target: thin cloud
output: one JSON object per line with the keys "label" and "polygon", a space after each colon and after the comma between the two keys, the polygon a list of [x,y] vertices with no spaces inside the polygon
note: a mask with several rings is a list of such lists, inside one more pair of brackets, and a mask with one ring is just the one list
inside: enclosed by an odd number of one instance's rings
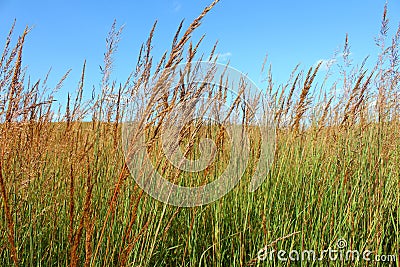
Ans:
{"label": "thin cloud", "polygon": [[224,53],[219,53],[214,56],[214,60],[216,58],[218,58],[218,61],[221,62],[227,62],[232,55],[232,53],[231,52],[228,52]]}
{"label": "thin cloud", "polygon": [[322,59],[318,60],[315,64],[315,66],[321,63],[321,67],[320,67],[321,69],[326,71],[330,69],[332,65],[334,65],[337,61],[337,59],[336,58],[333,58],[329,59]]}

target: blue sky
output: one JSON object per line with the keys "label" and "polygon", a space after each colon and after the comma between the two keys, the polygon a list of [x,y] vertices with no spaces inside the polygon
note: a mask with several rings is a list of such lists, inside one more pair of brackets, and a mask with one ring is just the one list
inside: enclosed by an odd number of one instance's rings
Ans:
{"label": "blue sky", "polygon": [[[16,33],[21,33],[26,25],[34,27],[28,36],[24,52],[24,64],[29,66],[29,73],[33,79],[43,78],[51,66],[50,86],[54,86],[68,69],[73,69],[61,92],[74,91],[79,80],[83,61],[87,59],[87,73],[86,88],[90,91],[93,85],[98,87],[101,79],[99,67],[102,63],[106,37],[114,18],[119,25],[125,25],[118,52],[115,57],[114,76],[122,83],[135,65],[141,43],[145,41],[155,20],[159,20],[154,39],[154,55],[156,62],[164,51],[170,49],[170,44],[179,23],[184,18],[186,27],[211,1],[168,0],[152,1],[79,1],[75,0],[65,1],[22,1],[0,0],[0,35],[2,47],[13,20],[17,19]],[[319,0],[287,1],[254,1],[221,0],[214,9],[210,12],[194,35],[194,40],[198,40],[202,34],[206,34],[201,50],[208,53],[217,39],[219,42],[218,51],[221,55],[221,60],[230,60],[232,66],[248,74],[252,80],[258,80],[262,63],[266,54],[272,66],[276,83],[285,82],[294,66],[300,62],[303,68],[308,68],[321,59],[329,59],[344,42],[345,34],[348,33],[354,62],[361,62],[364,57],[371,55],[371,64],[375,60],[377,52],[374,41],[379,32],[382,13],[385,1],[373,0],[354,1],[350,0],[323,1]],[[400,20],[400,1],[389,1],[390,32],[395,32]]]}

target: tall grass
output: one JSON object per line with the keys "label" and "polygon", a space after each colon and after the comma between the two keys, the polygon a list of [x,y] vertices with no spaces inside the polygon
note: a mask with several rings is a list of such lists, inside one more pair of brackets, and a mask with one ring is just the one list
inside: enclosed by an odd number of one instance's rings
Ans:
{"label": "tall grass", "polygon": [[[334,246],[339,237],[346,239],[350,250],[371,250],[375,254],[400,254],[400,165],[399,46],[400,28],[392,39],[388,35],[388,20],[385,6],[381,31],[376,43],[381,49],[375,68],[368,70],[365,65],[355,66],[349,63],[349,41],[346,35],[343,52],[342,84],[317,86],[315,79],[320,73],[321,63],[305,72],[296,67],[286,85],[274,86],[271,69],[267,73],[269,83],[265,91],[272,96],[277,135],[275,159],[267,178],[259,189],[252,194],[247,188],[253,172],[251,167],[264,159],[259,157],[257,137],[251,145],[251,162],[239,184],[224,197],[210,204],[193,208],[175,207],[154,200],[136,184],[130,173],[121,148],[121,127],[130,99],[144,99],[137,108],[138,132],[146,132],[149,151],[160,172],[171,181],[198,185],[214,180],[225,167],[229,158],[229,141],[223,127],[196,122],[187,126],[179,136],[184,154],[189,158],[195,158],[199,153],[196,148],[201,137],[212,137],[217,145],[216,162],[199,175],[191,176],[175,169],[165,161],[159,147],[160,136],[159,127],[172,108],[182,101],[196,97],[196,93],[218,97],[234,109],[242,107],[240,101],[228,101],[224,90],[200,84],[190,88],[179,87],[165,91],[140,91],[153,78],[162,90],[166,67],[173,70],[181,61],[192,67],[196,58],[215,60],[216,45],[207,56],[198,54],[202,40],[193,43],[191,36],[206,15],[218,1],[214,1],[183,31],[183,22],[179,26],[171,47],[156,64],[152,54],[152,40],[156,24],[151,31],[148,40],[142,45],[136,67],[125,82],[110,81],[113,54],[116,50],[121,32],[114,23],[107,39],[101,88],[91,99],[83,99],[86,65],[83,64],[81,79],[74,94],[69,94],[64,113],[54,105],[54,93],[61,88],[68,72],[53,90],[46,89],[47,78],[34,82],[27,79],[27,72],[22,63],[23,47],[29,28],[12,45],[13,25],[7,38],[0,62],[0,136],[1,150],[0,173],[1,208],[0,219],[0,266],[66,266],[243,266],[247,265],[298,266],[299,262],[281,262],[276,257],[271,261],[261,262],[256,259],[259,250],[265,247],[277,250],[306,249],[318,251]],[[243,112],[242,127],[250,128],[249,113]],[[255,108],[262,108],[256,99],[246,99]],[[365,262],[352,263],[332,262],[337,265],[364,265]],[[316,261],[304,264],[316,267],[328,263]],[[334,94],[336,86],[343,89],[344,95]]]}

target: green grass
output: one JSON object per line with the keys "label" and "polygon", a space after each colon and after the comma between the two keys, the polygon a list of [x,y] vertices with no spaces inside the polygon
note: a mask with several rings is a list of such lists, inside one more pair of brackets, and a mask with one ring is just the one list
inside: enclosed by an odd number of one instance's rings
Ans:
{"label": "green grass", "polygon": [[[249,184],[253,177],[255,166],[268,160],[259,156],[260,132],[252,131],[251,123],[244,123],[251,133],[250,160],[243,177],[235,188],[217,201],[197,207],[176,207],[155,200],[138,186],[134,178],[140,174],[140,165],[132,174],[128,171],[121,144],[121,129],[126,108],[124,100],[137,100],[136,130],[148,133],[146,143],[152,161],[164,177],[182,185],[197,185],[216,180],[229,163],[230,141],[218,126],[204,127],[194,122],[186,133],[178,136],[182,152],[190,159],[199,158],[199,139],[206,137],[213,139],[217,145],[216,160],[204,171],[195,174],[176,170],[166,159],[160,147],[160,126],[174,107],[194,97],[195,92],[202,92],[208,101],[217,98],[234,109],[241,109],[247,103],[227,100],[225,89],[197,85],[187,88],[176,87],[160,96],[156,86],[150,91],[139,86],[152,80],[165,81],[163,68],[173,68],[186,57],[194,68],[199,43],[190,44],[191,34],[216,1],[181,34],[179,28],[170,52],[155,65],[151,56],[153,29],[138,59],[138,65],[125,83],[110,82],[111,63],[120,35],[114,22],[108,38],[101,87],[91,99],[83,99],[85,64],[76,94],[69,94],[64,113],[54,106],[52,93],[38,88],[46,88],[45,83],[30,84],[26,81],[22,66],[22,50],[27,29],[14,47],[7,42],[0,63],[0,92],[5,105],[0,106],[0,141],[1,145],[0,178],[0,266],[302,266],[366,266],[367,262],[319,261],[281,261],[276,255],[263,261],[256,260],[259,252],[264,246],[267,251],[313,250],[318,254],[329,248],[335,249],[340,238],[348,241],[344,250],[372,251],[373,255],[397,255],[391,266],[398,265],[400,248],[400,118],[398,85],[400,80],[397,61],[391,61],[388,53],[398,51],[398,44],[384,48],[375,70],[368,71],[344,64],[351,69],[342,73],[348,95],[336,96],[328,89],[315,86],[314,81],[321,65],[310,68],[308,72],[294,70],[286,86],[275,87],[270,71],[268,88],[262,91],[270,95],[276,126],[276,148],[274,161],[261,186],[254,192],[249,192]],[[251,108],[264,108],[246,93],[248,103],[253,103]],[[248,108],[236,122],[248,122]],[[372,262],[370,266],[390,266],[389,262],[384,263]],[[344,50],[349,50],[347,35]]]}
{"label": "green grass", "polygon": [[[387,138],[379,142],[378,125],[372,125],[360,132],[356,127],[341,133],[336,142],[328,133],[316,138],[310,131],[300,138],[283,132],[278,143],[277,155],[271,171],[261,187],[254,193],[248,192],[248,183],[251,178],[247,172],[237,187],[221,199],[206,206],[191,208],[177,208],[158,202],[144,193],[139,202],[139,191],[132,177],[127,176],[114,211],[106,225],[105,237],[101,242],[97,257],[90,262],[97,266],[116,265],[121,251],[129,242],[123,238],[133,211],[137,212],[129,239],[136,241],[127,260],[135,266],[209,266],[244,265],[256,257],[260,249],[278,239],[296,232],[300,233],[275,243],[274,250],[311,249],[319,251],[333,246],[339,238],[345,238],[352,250],[370,250],[377,254],[397,254],[399,246],[398,222],[399,210],[399,175],[400,150],[398,133],[392,132],[393,139]],[[72,148],[57,142],[51,151],[42,151],[40,156],[30,160],[36,167],[30,178],[23,166],[28,162],[24,156],[34,152],[13,155],[7,169],[3,168],[3,175],[9,181],[17,181],[9,186],[10,204],[13,209],[15,240],[21,266],[45,265],[65,265],[69,263],[71,245],[68,238],[70,221],[70,190],[69,179],[72,166],[74,178],[74,233],[77,230],[87,189],[86,182],[88,173],[94,184],[91,210],[85,223],[84,234],[78,248],[79,261],[83,263],[88,252],[94,250],[98,243],[100,230],[104,222],[113,188],[124,160],[119,149],[115,150],[111,140],[101,141],[97,144],[101,149],[97,151],[93,148],[82,161],[68,162]],[[2,212],[1,266],[12,265],[5,235],[7,229],[5,216]],[[91,249],[85,250],[85,234],[89,232],[90,227],[94,227],[90,243]],[[384,159],[379,151],[386,146],[393,146],[390,157]],[[31,178],[29,185],[21,187],[20,182]],[[78,124],[75,132],[84,131]],[[269,260],[261,265],[272,265]],[[133,208],[138,200],[138,208]]]}

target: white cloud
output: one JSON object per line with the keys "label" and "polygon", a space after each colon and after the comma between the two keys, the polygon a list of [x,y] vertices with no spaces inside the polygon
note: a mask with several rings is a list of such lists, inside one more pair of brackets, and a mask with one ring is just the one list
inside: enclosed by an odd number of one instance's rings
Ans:
{"label": "white cloud", "polygon": [[219,53],[214,56],[214,60],[217,56],[218,58],[218,62],[227,62],[232,55],[232,53],[231,52],[227,52],[225,53]]}
{"label": "white cloud", "polygon": [[321,67],[320,67],[321,69],[326,71],[329,70],[330,67],[337,62],[337,59],[336,58],[332,58],[330,59],[321,59],[316,62],[315,66],[320,63],[321,63]]}

